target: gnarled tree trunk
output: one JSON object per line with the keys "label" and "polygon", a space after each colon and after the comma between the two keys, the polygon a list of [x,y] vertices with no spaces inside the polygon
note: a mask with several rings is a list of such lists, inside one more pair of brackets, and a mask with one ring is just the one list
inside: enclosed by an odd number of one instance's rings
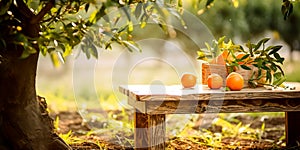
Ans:
{"label": "gnarled tree trunk", "polygon": [[[46,105],[39,105],[36,94],[35,85],[36,69],[38,57],[37,53],[25,59],[19,59],[16,55],[11,53],[11,49],[5,52],[1,51],[0,78],[0,135],[2,148],[13,149],[36,149],[40,150],[47,149],[68,149],[68,146],[53,133],[53,128],[52,119],[48,115],[47,111],[42,109]],[[43,98],[41,102],[44,102]]]}
{"label": "gnarled tree trunk", "polygon": [[[69,149],[71,148],[53,132],[53,127],[52,120],[45,109],[44,100],[39,102],[37,98],[35,86],[37,65],[39,55],[38,52],[24,59],[19,58],[24,50],[22,46],[18,46],[10,42],[8,37],[6,40],[7,45],[5,49],[0,49],[0,149],[35,149],[39,150],[50,149]],[[15,9],[11,9],[15,16],[20,16],[20,25],[23,30],[23,34],[33,38],[39,37],[39,24],[30,22],[28,15],[20,13],[23,11],[17,11],[21,8]],[[35,47],[38,50],[37,44]]]}

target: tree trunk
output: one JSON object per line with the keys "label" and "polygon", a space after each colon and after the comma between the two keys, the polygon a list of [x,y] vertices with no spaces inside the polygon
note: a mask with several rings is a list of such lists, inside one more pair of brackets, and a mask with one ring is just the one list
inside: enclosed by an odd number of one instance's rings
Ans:
{"label": "tree trunk", "polygon": [[23,49],[19,47],[15,50],[12,46],[12,49],[0,50],[0,84],[0,134],[1,148],[12,149],[36,149],[40,150],[47,149],[70,149],[58,136],[53,133],[53,127],[52,120],[45,109],[46,105],[43,105],[45,99],[41,99],[41,103],[40,106],[36,95],[35,84],[36,73],[38,57],[38,54],[34,54],[25,59],[20,59],[19,56],[18,49]]}
{"label": "tree trunk", "polygon": [[[38,150],[51,149],[70,149],[70,147],[53,132],[53,123],[46,110],[45,99],[37,99],[35,86],[38,57],[39,57],[39,52],[35,53],[24,59],[19,58],[24,50],[22,46],[17,46],[10,42],[8,37],[6,40],[7,45],[5,49],[0,49],[0,149],[34,149]],[[39,37],[39,24],[32,24],[24,18],[20,18],[23,31],[23,34],[33,38]],[[15,15],[20,15],[22,13],[15,13]],[[34,47],[38,50],[37,45]]]}

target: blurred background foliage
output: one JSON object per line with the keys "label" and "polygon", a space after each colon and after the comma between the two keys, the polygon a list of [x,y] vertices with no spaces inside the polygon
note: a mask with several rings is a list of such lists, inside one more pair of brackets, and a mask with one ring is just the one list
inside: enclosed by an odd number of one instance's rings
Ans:
{"label": "blurred background foliage", "polygon": [[207,25],[211,30],[216,37],[217,38],[224,36],[230,37],[235,39],[239,39],[244,42],[246,42],[249,40],[254,40],[259,37],[264,36],[268,32],[273,32],[274,38],[280,39],[284,41],[289,47],[291,51],[295,50],[299,50],[300,46],[299,42],[300,38],[300,7],[299,3],[294,3],[293,6],[294,10],[288,19],[285,21],[281,11],[282,4],[280,0],[239,0],[238,7],[234,7],[233,3],[229,3],[229,1],[223,0],[218,1],[214,1],[213,9],[208,9],[206,12],[199,16]]}

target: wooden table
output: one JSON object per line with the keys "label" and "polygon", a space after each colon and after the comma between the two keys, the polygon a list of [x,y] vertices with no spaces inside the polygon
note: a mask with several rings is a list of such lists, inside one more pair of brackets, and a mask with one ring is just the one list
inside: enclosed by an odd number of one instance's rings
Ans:
{"label": "wooden table", "polygon": [[165,149],[165,129],[166,125],[165,120],[167,114],[220,113],[231,113],[254,112],[285,112],[285,125],[287,146],[296,146],[300,138],[300,83],[288,83],[288,85],[296,87],[296,90],[268,90],[263,87],[253,89],[245,88],[240,91],[233,91],[211,90],[205,85],[198,86],[193,89],[184,89],[179,85],[170,86],[154,85],[138,85],[120,86],[119,91],[128,96],[128,103],[136,109],[135,116],[134,115],[135,129],[134,136],[136,149]]}

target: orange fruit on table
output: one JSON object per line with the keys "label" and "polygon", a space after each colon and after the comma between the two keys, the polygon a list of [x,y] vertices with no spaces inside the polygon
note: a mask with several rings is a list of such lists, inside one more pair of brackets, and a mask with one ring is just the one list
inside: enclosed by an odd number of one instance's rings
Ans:
{"label": "orange fruit on table", "polygon": [[197,77],[193,74],[189,73],[184,73],[181,78],[181,83],[184,88],[191,88],[195,86],[197,81]]}
{"label": "orange fruit on table", "polygon": [[223,78],[218,74],[212,73],[214,74],[209,75],[207,79],[207,83],[209,88],[212,89],[220,89],[223,85]]}
{"label": "orange fruit on table", "polygon": [[233,72],[229,74],[226,79],[226,85],[229,89],[233,91],[237,91],[241,90],[244,86],[244,80],[242,76],[239,73]]}

